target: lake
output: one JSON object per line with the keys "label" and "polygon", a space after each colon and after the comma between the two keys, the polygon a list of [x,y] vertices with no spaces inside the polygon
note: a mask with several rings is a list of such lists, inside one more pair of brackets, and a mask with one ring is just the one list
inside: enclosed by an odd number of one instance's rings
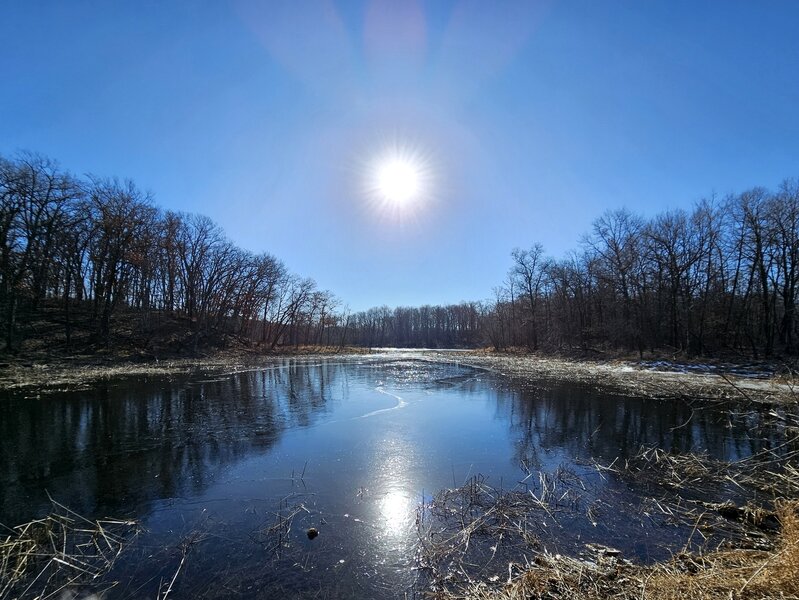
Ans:
{"label": "lake", "polygon": [[[730,418],[727,410],[612,395],[583,386],[548,382],[520,382],[459,364],[457,352],[449,362],[432,362],[412,353],[317,359],[279,359],[248,371],[110,380],[85,390],[48,393],[4,392],[0,402],[0,522],[10,526],[44,515],[52,508],[47,495],[87,518],[113,517],[137,519],[143,529],[117,561],[109,577],[120,582],[104,598],[155,598],[181,567],[169,597],[318,598],[394,598],[414,595],[420,574],[415,565],[420,511],[440,489],[457,487],[477,476],[499,489],[535,485],[531,474],[566,471],[596,498],[614,497],[630,508],[654,493],[650,485],[599,472],[594,463],[607,464],[635,455],[643,445],[675,452],[704,452],[717,459],[736,460],[781,443],[780,436],[751,436],[749,418]],[[665,527],[661,521],[633,520],[610,505],[595,523],[565,522],[541,539],[548,550],[566,552],[592,541],[620,548],[625,556],[643,561],[658,560],[683,547],[689,534],[682,526]],[[311,526],[319,532],[313,540],[306,533]],[[734,492],[720,489],[718,500]]]}

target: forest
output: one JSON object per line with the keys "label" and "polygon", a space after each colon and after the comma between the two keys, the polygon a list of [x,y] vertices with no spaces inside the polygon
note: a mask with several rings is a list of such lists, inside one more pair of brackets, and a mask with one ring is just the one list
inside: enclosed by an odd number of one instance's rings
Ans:
{"label": "forest", "polygon": [[321,290],[313,280],[290,272],[278,257],[242,250],[209,217],[163,210],[131,181],[69,174],[52,160],[29,152],[0,159],[0,298],[2,351],[9,354],[25,352],[26,344],[47,332],[49,349],[64,352],[107,348],[127,338],[157,357],[159,352],[193,353],[202,348],[241,344],[269,352],[292,346],[331,346],[523,349],[551,353],[680,353],[691,356],[737,355],[757,358],[790,355],[797,352],[796,294],[799,281],[799,181],[787,178],[776,191],[757,187],[736,194],[697,201],[690,210],[675,209],[646,218],[623,208],[599,215],[573,251],[560,258],[549,256],[540,244],[510,251],[507,274],[499,274],[490,298],[445,306],[383,307],[352,313],[331,291]]}

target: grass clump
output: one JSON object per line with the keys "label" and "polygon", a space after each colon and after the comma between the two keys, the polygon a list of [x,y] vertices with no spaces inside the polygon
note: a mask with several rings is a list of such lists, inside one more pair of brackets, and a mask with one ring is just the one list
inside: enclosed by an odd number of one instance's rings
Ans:
{"label": "grass clump", "polygon": [[47,516],[10,528],[0,535],[0,600],[16,598],[34,598],[39,599],[70,597],[68,590],[78,587],[83,591],[101,592],[113,586],[114,582],[103,581],[103,576],[110,570],[125,547],[138,534],[138,524],[133,521],[107,519],[91,521],[52,500],[53,508]]}
{"label": "grass clump", "polygon": [[[440,511],[434,526],[420,532],[422,553],[420,567],[428,571],[427,597],[439,600],[469,599],[476,600],[710,600],[799,599],[799,500],[777,499],[768,514],[777,525],[768,527],[768,541],[756,547],[738,545],[740,539],[726,539],[713,548],[686,549],[667,560],[647,565],[630,562],[614,549],[595,544],[586,544],[591,550],[591,555],[571,556],[549,552],[529,530],[530,514],[535,511],[555,512],[558,503],[529,493],[508,492],[492,494],[479,479],[439,497],[428,511]],[[517,542],[524,536],[528,544],[521,554],[519,543],[512,545],[518,559],[499,563],[497,547],[515,537]],[[745,507],[737,521],[740,527],[758,527],[763,524],[753,517],[760,513]],[[474,552],[477,532],[494,536],[488,552]],[[481,516],[475,509],[478,504],[484,511]],[[499,576],[501,564],[505,564],[504,575]],[[715,508],[724,511],[725,503]]]}

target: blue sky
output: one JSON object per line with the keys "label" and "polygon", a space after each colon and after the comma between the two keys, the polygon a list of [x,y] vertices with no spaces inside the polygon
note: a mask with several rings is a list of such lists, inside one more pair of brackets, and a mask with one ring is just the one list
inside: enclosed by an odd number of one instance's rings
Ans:
{"label": "blue sky", "polygon": [[[464,2],[253,2],[4,1],[0,25],[0,154],[29,150],[48,155],[73,172],[132,178],[165,208],[207,214],[223,226],[229,237],[247,249],[275,253],[294,271],[313,278],[355,310],[375,305],[413,305],[488,298],[508,270],[510,249],[539,242],[556,257],[572,249],[602,211],[624,206],[646,215],[757,185],[776,187],[783,178],[799,176],[799,2],[674,1]],[[376,209],[362,190],[372,162],[389,145],[399,145],[420,155],[431,177],[426,201],[401,218]]]}

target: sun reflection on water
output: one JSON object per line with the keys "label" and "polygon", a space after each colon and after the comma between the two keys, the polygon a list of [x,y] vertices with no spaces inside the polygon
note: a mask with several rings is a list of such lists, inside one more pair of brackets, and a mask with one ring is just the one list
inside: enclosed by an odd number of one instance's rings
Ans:
{"label": "sun reflection on water", "polygon": [[407,493],[398,489],[389,491],[379,500],[379,509],[381,517],[384,519],[382,526],[385,532],[392,535],[398,535],[402,534],[411,518],[412,506]]}

